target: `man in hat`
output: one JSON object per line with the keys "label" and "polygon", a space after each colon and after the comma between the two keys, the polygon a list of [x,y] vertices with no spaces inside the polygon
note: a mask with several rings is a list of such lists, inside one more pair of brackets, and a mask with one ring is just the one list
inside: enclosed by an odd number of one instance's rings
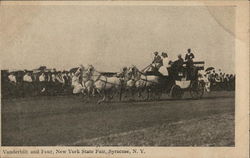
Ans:
{"label": "man in hat", "polygon": [[26,72],[26,73],[23,77],[23,81],[25,82],[32,83],[33,79],[32,81],[31,73],[30,72]]}
{"label": "man in hat", "polygon": [[57,83],[56,74],[57,76],[56,72],[57,73],[55,69],[52,69],[50,74],[49,77],[50,78],[49,83],[49,87],[48,85],[49,89],[48,87],[49,93],[51,95],[55,95],[57,91],[56,87],[57,85]]}
{"label": "man in hat", "polygon": [[56,81],[56,72],[57,71],[53,70],[51,72],[51,80],[54,84]]}
{"label": "man in hat", "polygon": [[194,63],[193,62],[194,57],[195,58],[194,54],[192,53],[190,48],[186,50],[188,51],[187,52],[185,56],[185,61],[190,64]]}
{"label": "man in hat", "polygon": [[23,77],[23,82],[24,90],[26,95],[31,95],[33,90],[33,84],[32,86],[33,79],[32,81],[31,73],[26,71],[26,73]]}
{"label": "man in hat", "polygon": [[125,65],[121,70],[121,72],[117,74],[117,77],[122,78],[124,79],[126,74],[127,74],[128,69]]}
{"label": "man in hat", "polygon": [[187,70],[188,75],[187,75],[189,79],[192,75],[193,69],[193,60],[195,56],[194,55],[191,51],[190,47],[187,51],[186,56],[185,54],[185,58]]}
{"label": "man in hat", "polygon": [[178,68],[183,66],[184,61],[180,53],[178,56],[178,59],[174,62]]}
{"label": "man in hat", "polygon": [[159,69],[162,65],[162,59],[158,52],[156,52],[158,51],[154,52],[154,58],[152,62],[154,68],[155,67],[158,71]]}
{"label": "man in hat", "polygon": [[183,71],[183,65],[184,61],[180,53],[178,56],[178,59],[175,61],[173,63],[171,67],[171,73],[172,73],[174,78],[178,77],[178,73]]}
{"label": "man in hat", "polygon": [[65,83],[65,81],[62,75],[62,72],[61,71],[57,71],[56,76],[56,87],[55,85],[56,89],[56,93],[59,94],[57,93],[62,93],[63,92],[63,88]]}
{"label": "man in hat", "polygon": [[15,84],[17,83],[16,77],[12,71],[9,76],[8,77],[8,78],[10,82],[10,83]]}
{"label": "man in hat", "polygon": [[41,93],[44,93],[46,89],[45,77],[46,77],[44,73],[45,72],[41,72],[41,75],[39,76],[40,90]]}

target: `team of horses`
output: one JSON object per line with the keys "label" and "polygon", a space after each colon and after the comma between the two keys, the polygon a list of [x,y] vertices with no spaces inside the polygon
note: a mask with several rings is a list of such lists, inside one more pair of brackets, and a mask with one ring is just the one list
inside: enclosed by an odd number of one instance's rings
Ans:
{"label": "team of horses", "polygon": [[[138,97],[144,97],[144,99],[148,99],[150,94],[155,94],[157,97],[157,90],[160,84],[159,76],[153,75],[147,75],[139,70],[136,66],[130,66],[127,70],[122,72],[123,74],[121,77],[119,74],[109,77],[104,75],[100,72],[95,69],[91,64],[88,68],[81,67],[76,71],[75,75],[72,80],[72,85],[74,89],[75,93],[81,93],[88,98],[88,99],[97,95],[101,96],[101,99],[97,101],[99,103],[111,100],[115,95],[118,95],[121,101],[123,93],[127,98],[127,95],[131,95],[132,100],[136,92]],[[141,94],[146,92],[146,96]],[[81,78],[81,80],[78,79]]]}

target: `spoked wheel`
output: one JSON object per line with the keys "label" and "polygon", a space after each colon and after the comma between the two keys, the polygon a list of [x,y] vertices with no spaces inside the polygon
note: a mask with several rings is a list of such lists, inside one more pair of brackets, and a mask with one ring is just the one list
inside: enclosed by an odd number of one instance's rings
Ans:
{"label": "spoked wheel", "polygon": [[202,97],[204,93],[204,84],[202,82],[198,81],[195,81],[191,83],[190,88],[190,94],[193,99],[198,99]]}
{"label": "spoked wheel", "polygon": [[174,99],[181,99],[183,96],[184,92],[181,88],[181,87],[177,85],[173,85],[170,91],[170,96]]}

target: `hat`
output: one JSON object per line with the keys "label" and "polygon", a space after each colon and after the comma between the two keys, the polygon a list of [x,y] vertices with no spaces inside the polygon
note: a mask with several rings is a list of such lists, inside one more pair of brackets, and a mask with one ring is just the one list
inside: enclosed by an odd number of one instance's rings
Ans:
{"label": "hat", "polygon": [[155,55],[159,55],[158,54],[157,50],[156,52],[154,52]]}
{"label": "hat", "polygon": [[84,69],[84,67],[81,63],[79,67],[82,69]]}
{"label": "hat", "polygon": [[166,52],[162,52],[162,56],[168,56]]}

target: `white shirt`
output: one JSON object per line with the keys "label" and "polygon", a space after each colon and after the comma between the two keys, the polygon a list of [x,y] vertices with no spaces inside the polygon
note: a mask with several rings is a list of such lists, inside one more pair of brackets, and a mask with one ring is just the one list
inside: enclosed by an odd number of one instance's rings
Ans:
{"label": "white shirt", "polygon": [[12,82],[16,83],[17,81],[16,82],[16,77],[12,74],[8,76],[9,80]]}
{"label": "white shirt", "polygon": [[39,81],[41,82],[45,81],[45,75],[43,74],[39,76]]}
{"label": "white shirt", "polygon": [[56,80],[56,78],[55,74],[51,74],[53,75],[51,77],[53,82],[57,81]]}
{"label": "white shirt", "polygon": [[168,57],[164,57],[163,59],[162,57],[163,65],[163,66],[168,68],[169,66],[170,68],[169,62],[169,58]]}
{"label": "white shirt", "polygon": [[159,72],[164,76],[168,76],[169,75],[168,72],[167,68],[170,67],[169,62],[169,61],[168,57],[164,57],[162,58],[163,66],[160,67]]}
{"label": "white shirt", "polygon": [[30,77],[27,73],[25,76],[24,74],[23,81],[29,82],[33,82],[32,81],[31,75]]}

